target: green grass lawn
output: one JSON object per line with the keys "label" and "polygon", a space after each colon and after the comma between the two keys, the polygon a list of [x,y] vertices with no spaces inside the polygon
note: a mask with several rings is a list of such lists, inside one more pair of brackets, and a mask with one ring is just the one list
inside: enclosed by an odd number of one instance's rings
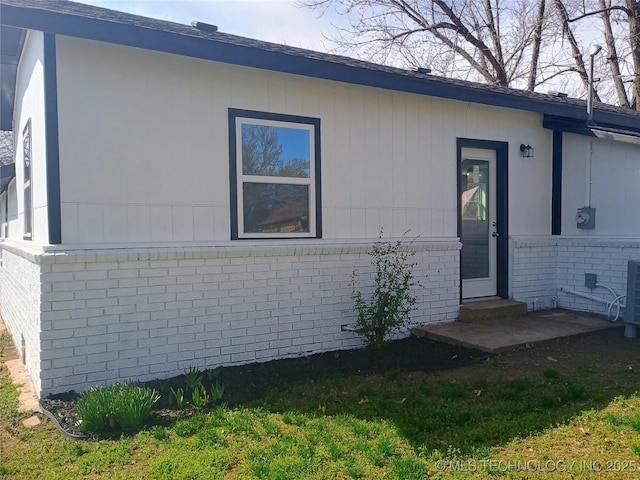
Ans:
{"label": "green grass lawn", "polygon": [[2,372],[0,380],[0,477],[11,479],[74,479],[78,478],[159,479],[296,479],[303,478],[326,479],[358,478],[369,479],[474,478],[640,478],[640,418],[640,377],[633,369],[614,365],[592,365],[587,363],[568,374],[552,364],[523,375],[509,374],[508,363],[491,360],[455,371],[430,374],[393,372],[371,377],[334,377],[276,391],[239,408],[220,407],[162,427],[155,426],[121,439],[77,442],[62,437],[49,421],[28,430],[19,421],[25,416],[16,413],[17,391]]}

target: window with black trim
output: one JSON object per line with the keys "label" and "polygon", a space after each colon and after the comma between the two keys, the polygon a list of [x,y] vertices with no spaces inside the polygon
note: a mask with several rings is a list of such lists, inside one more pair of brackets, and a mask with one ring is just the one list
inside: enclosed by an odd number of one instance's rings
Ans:
{"label": "window with black trim", "polygon": [[321,238],[320,171],[320,120],[315,118],[233,109],[229,109],[230,150],[231,210],[231,239],[254,238]]}
{"label": "window with black trim", "polygon": [[33,231],[33,217],[32,194],[32,184],[31,180],[32,174],[32,144],[31,119],[29,119],[23,131],[22,139],[23,141],[23,153],[24,177],[23,187],[24,209],[24,231],[23,238],[26,240],[31,240]]}

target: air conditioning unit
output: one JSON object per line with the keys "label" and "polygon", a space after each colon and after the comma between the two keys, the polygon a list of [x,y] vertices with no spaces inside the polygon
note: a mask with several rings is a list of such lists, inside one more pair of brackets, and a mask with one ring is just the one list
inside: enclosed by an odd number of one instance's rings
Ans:
{"label": "air conditioning unit", "polygon": [[627,288],[626,305],[624,320],[626,325],[625,336],[630,337],[637,337],[636,326],[640,324],[640,261],[634,261],[630,260],[628,263]]}

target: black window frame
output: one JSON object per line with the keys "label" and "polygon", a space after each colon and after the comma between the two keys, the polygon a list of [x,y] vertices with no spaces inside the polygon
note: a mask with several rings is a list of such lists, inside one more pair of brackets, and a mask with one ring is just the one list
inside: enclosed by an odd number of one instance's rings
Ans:
{"label": "black window frame", "polygon": [[[231,240],[296,239],[322,238],[321,177],[321,145],[320,118],[240,109],[229,108],[228,112],[229,132],[229,151]],[[240,217],[238,209],[240,204],[238,196],[242,194],[238,187],[242,172],[238,172],[238,135],[243,134],[238,128],[239,121],[244,120],[258,120],[292,124],[292,129],[296,125],[303,125],[307,128],[311,127],[313,131],[313,143],[310,147],[313,154],[313,177],[310,184],[313,188],[310,197],[309,210],[313,209],[315,216],[315,222],[309,226],[310,233],[301,234],[264,233],[256,234],[245,234],[240,223]]]}

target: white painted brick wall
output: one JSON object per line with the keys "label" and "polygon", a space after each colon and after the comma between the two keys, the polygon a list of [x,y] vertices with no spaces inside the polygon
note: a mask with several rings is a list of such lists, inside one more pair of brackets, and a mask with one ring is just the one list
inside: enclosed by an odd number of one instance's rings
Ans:
{"label": "white painted brick wall", "polygon": [[[558,260],[557,283],[558,288],[591,294],[609,301],[613,300],[613,296],[606,288],[600,287],[592,290],[584,286],[585,273],[596,273],[598,284],[607,285],[621,295],[626,294],[627,271],[627,264],[629,260],[640,260],[640,241],[629,239],[612,240],[581,238],[560,238],[558,242]],[[572,295],[560,290],[558,296],[559,306],[568,309],[586,311],[602,314],[606,314],[606,305]]]}
{"label": "white painted brick wall", "polygon": [[552,298],[557,295],[556,288],[557,248],[557,237],[543,237],[525,238],[511,238],[512,265],[511,288],[511,296],[517,300],[526,302],[529,310],[534,310],[534,301],[536,301],[536,308],[551,308],[553,304]]}
{"label": "white painted brick wall", "polygon": [[599,284],[608,285],[620,295],[626,294],[627,261],[640,259],[640,242],[632,239],[609,239],[582,237],[537,237],[531,238],[521,237],[511,239],[511,244],[513,268],[512,295],[517,300],[526,301],[532,310],[535,297],[539,299],[538,307],[545,308],[552,306],[552,297],[556,297],[558,307],[572,310],[606,314],[606,305],[568,293],[567,290],[591,294],[610,301],[615,297],[605,288],[601,287],[592,290],[584,286],[586,273],[595,273]]}
{"label": "white painted brick wall", "polygon": [[[51,285],[40,285],[41,267],[35,263],[36,258],[26,252],[20,255],[5,249],[2,253],[2,265],[0,269],[0,313],[12,337],[19,355],[23,355],[22,345],[24,341],[24,355],[23,360],[36,390],[40,390],[41,386],[40,370],[41,366],[40,318],[40,296],[51,295]],[[49,266],[42,266],[42,275],[48,274]]]}
{"label": "white painted brick wall", "polygon": [[[41,263],[42,295],[25,299],[35,311],[36,331],[39,305],[42,328],[41,341],[41,395],[84,389],[92,385],[127,379],[148,380],[179,375],[188,367],[207,368],[287,357],[362,346],[362,341],[357,334],[341,331],[341,325],[355,323],[351,289],[351,272],[358,268],[363,285],[370,281],[373,269],[367,252],[369,244],[323,245],[296,246],[242,246],[199,248],[166,248],[59,251],[41,254],[34,260]],[[414,242],[415,278],[422,284],[414,289],[418,300],[411,320],[416,324],[451,321],[456,318],[459,305],[459,242]],[[38,265],[22,266],[22,270],[38,272]],[[38,277],[30,279],[38,291]],[[6,275],[7,281],[13,283],[13,276]],[[13,324],[22,322],[21,316]]]}

